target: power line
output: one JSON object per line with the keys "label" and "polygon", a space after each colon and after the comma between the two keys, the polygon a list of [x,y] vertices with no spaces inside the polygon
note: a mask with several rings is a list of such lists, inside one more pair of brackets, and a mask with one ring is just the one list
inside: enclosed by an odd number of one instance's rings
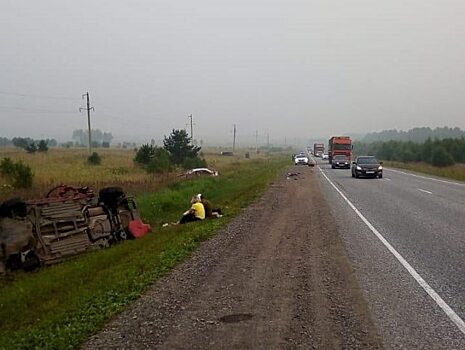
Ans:
{"label": "power line", "polygon": [[79,99],[75,97],[59,96],[38,95],[31,94],[27,94],[11,92],[0,91],[0,94],[4,95],[22,97],[40,98],[49,99],[68,100],[76,100]]}
{"label": "power line", "polygon": [[22,107],[8,106],[0,106],[0,109],[6,109],[24,111],[29,112],[44,113],[48,113],[67,114],[74,114],[77,112],[67,111],[52,110],[44,109],[26,108]]}

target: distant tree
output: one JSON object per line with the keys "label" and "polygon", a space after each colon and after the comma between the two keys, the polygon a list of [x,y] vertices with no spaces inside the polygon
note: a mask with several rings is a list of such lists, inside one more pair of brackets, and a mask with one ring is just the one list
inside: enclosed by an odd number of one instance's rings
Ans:
{"label": "distant tree", "polygon": [[48,150],[48,145],[46,141],[44,140],[40,140],[37,147],[37,151],[40,152],[47,152]]}
{"label": "distant tree", "polygon": [[[112,133],[108,132],[104,132],[99,129],[92,129],[91,133],[92,143],[93,147],[100,147],[103,142],[107,142],[110,144],[113,139]],[[88,145],[88,130],[78,129],[80,130],[74,130],[72,135],[72,139],[78,144],[82,146]]]}
{"label": "distant tree", "polygon": [[11,140],[5,137],[0,137],[0,146],[9,146],[13,144]]}
{"label": "distant tree", "polygon": [[198,154],[202,147],[198,147],[191,144],[191,139],[187,134],[186,130],[180,129],[177,130],[173,129],[171,133],[167,138],[165,135],[163,143],[165,150],[169,152],[172,162],[177,165],[181,165],[186,158],[197,158]]}
{"label": "distant tree", "polygon": [[447,152],[445,148],[441,146],[436,146],[433,151],[432,153],[431,164],[434,166],[442,167],[449,166],[454,164],[454,160],[451,155]]}
{"label": "distant tree", "polygon": [[30,138],[14,137],[12,140],[14,146],[18,147],[19,148],[26,149],[30,144],[34,143],[34,140]]}
{"label": "distant tree", "polygon": [[33,154],[34,153],[38,150],[37,146],[35,142],[33,142],[31,143],[25,147],[25,150],[29,153]]}

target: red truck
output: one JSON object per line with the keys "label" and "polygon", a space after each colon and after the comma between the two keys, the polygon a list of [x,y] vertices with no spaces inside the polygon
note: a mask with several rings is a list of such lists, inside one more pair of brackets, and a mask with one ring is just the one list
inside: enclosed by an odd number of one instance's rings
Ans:
{"label": "red truck", "polygon": [[322,156],[324,152],[324,144],[322,143],[314,143],[314,147],[313,152],[314,156],[318,157],[322,157]]}
{"label": "red truck", "polygon": [[352,149],[352,144],[350,136],[334,136],[329,139],[328,146],[328,159],[330,164],[332,164],[332,160],[334,156],[339,155],[343,155],[347,156],[348,160],[351,161]]}

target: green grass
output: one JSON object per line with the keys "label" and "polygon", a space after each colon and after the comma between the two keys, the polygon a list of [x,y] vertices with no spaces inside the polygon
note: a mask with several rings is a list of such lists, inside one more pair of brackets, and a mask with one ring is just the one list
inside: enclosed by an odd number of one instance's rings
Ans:
{"label": "green grass", "polygon": [[398,168],[417,172],[432,175],[460,181],[465,181],[465,164],[456,164],[452,166],[442,167],[437,167],[424,163],[419,162],[417,163],[406,163],[389,161],[385,161],[383,165]]}
{"label": "green grass", "polygon": [[[156,193],[148,193],[139,197],[138,202],[144,219],[154,226],[153,232],[139,240],[128,241],[106,250],[92,252],[76,259],[30,274],[20,273],[14,275],[0,287],[0,349],[58,349],[75,348],[105,325],[112,317],[144,292],[154,281],[190,255],[200,242],[212,236],[217,230],[225,225],[264,190],[267,186],[288,163],[287,158],[240,163],[223,173],[217,178],[204,178],[176,183]],[[213,203],[225,209],[226,216],[221,219],[161,228],[160,223],[176,220],[182,212],[189,207],[189,200],[192,194],[203,192]]]}

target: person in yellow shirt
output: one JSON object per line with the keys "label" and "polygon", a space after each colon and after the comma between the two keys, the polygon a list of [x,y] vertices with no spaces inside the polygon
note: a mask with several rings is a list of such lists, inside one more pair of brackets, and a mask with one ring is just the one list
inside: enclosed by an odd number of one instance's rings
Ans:
{"label": "person in yellow shirt", "polygon": [[200,221],[205,219],[205,209],[200,199],[198,196],[194,196],[191,200],[192,205],[190,209],[184,213],[182,217],[179,222],[181,224],[194,221]]}

